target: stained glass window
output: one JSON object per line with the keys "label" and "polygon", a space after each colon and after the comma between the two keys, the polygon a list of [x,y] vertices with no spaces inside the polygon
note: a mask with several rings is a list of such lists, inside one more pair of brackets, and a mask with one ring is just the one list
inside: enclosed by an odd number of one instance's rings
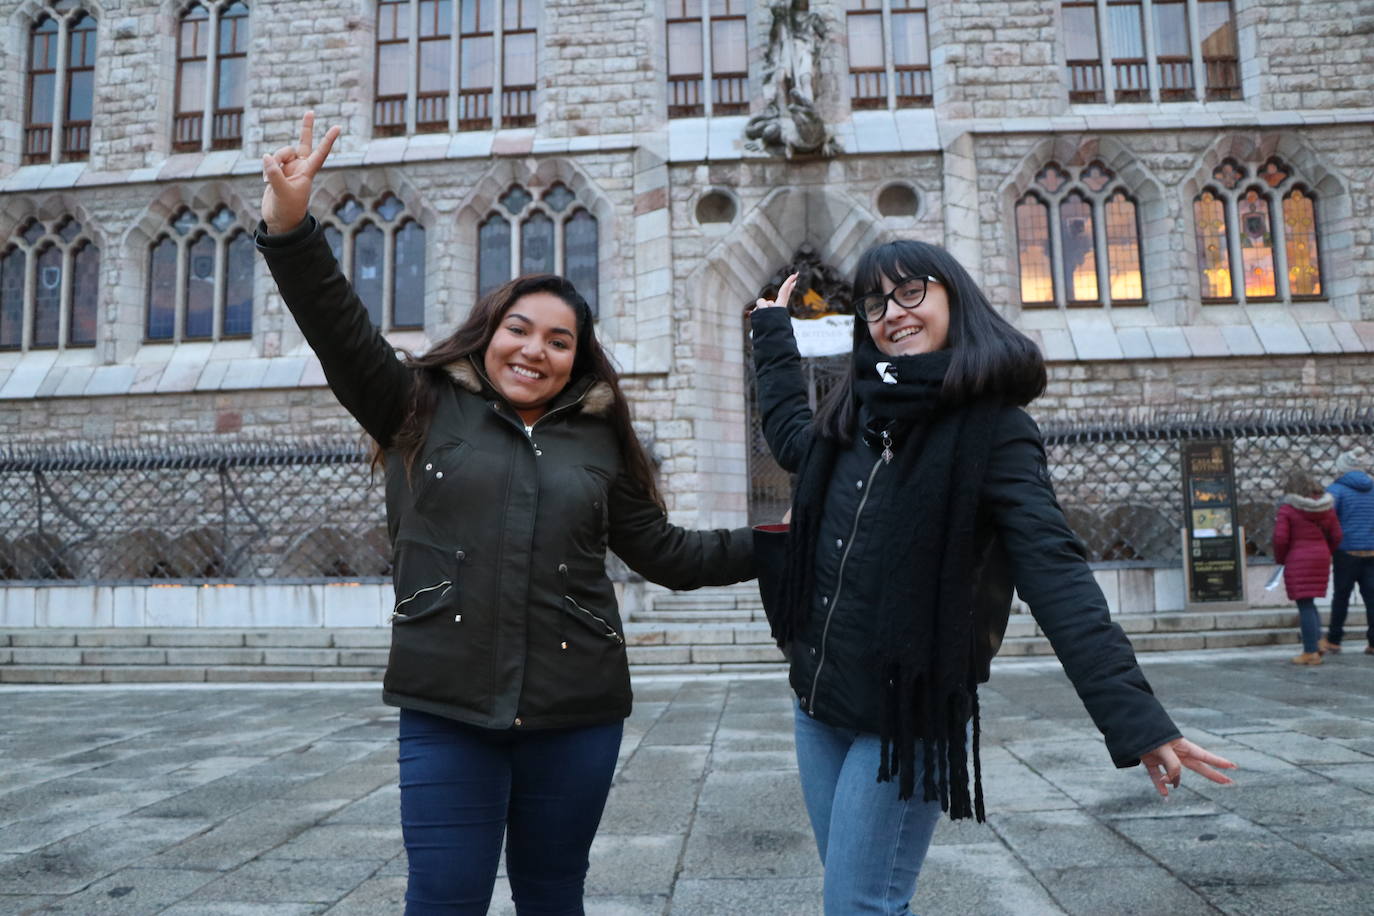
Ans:
{"label": "stained glass window", "polygon": [[1194,204],[1194,212],[1197,231],[1197,245],[1201,284],[1201,296],[1204,301],[1224,301],[1232,298],[1232,288],[1229,249],[1227,240],[1228,226],[1224,202],[1208,189],[1198,197]]}
{"label": "stained glass window", "polygon": [[1054,288],[1050,249],[1049,210],[1046,204],[1032,195],[1027,195],[1016,207],[1021,300],[1025,304],[1044,304],[1054,302]]}
{"label": "stained glass window", "polygon": [[1107,240],[1110,296],[1114,302],[1144,300],[1144,290],[1140,254],[1139,233],[1135,203],[1122,191],[1118,191],[1109,198],[1104,207]]}
{"label": "stained glass window", "polygon": [[1295,297],[1315,297],[1323,295],[1314,200],[1301,188],[1295,188],[1283,199],[1283,209],[1290,293]]}
{"label": "stained glass window", "polygon": [[1068,287],[1070,301],[1077,303],[1093,303],[1099,301],[1093,216],[1091,203],[1077,193],[1069,194],[1060,204],[1061,234],[1065,282]]}

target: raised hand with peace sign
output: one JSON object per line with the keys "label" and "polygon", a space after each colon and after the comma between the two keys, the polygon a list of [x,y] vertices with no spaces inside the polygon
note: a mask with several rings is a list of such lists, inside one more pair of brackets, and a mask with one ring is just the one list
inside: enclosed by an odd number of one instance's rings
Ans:
{"label": "raised hand with peace sign", "polygon": [[306,111],[302,119],[300,138],[295,146],[284,146],[273,154],[263,156],[263,175],[265,183],[261,212],[269,233],[278,234],[294,229],[307,216],[314,176],[322,166],[341,130],[338,126],[330,127],[318,147],[313,146],[314,111]]}

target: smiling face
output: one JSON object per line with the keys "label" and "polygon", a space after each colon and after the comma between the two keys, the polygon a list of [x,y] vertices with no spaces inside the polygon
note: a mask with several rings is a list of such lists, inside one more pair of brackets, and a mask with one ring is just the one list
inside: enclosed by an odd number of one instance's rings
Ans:
{"label": "smiling face", "polygon": [[502,318],[484,353],[483,367],[491,383],[516,409],[526,424],[531,424],[545,412],[548,404],[562,391],[569,381],[576,355],[577,332],[575,312],[561,297],[548,292],[537,292],[522,296],[513,303]]}
{"label": "smiling face", "polygon": [[[942,350],[948,342],[949,320],[949,304],[947,292],[943,284],[932,280],[928,284],[924,298],[916,308],[904,308],[891,298],[887,302],[886,311],[881,321],[867,323],[868,330],[879,350],[889,356],[909,356]],[[895,287],[894,281],[884,275],[880,277],[882,293],[890,293]]]}

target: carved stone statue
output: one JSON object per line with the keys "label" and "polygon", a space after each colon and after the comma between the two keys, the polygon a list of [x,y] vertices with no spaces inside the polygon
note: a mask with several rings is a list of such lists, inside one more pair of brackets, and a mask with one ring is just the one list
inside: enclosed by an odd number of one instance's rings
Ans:
{"label": "carved stone statue", "polygon": [[817,57],[827,37],[827,23],[821,15],[810,11],[808,0],[771,0],[768,8],[771,16],[770,38],[764,64],[764,110],[750,119],[745,129],[748,148],[787,156],[814,154],[833,157],[839,150],[839,145],[816,109]]}

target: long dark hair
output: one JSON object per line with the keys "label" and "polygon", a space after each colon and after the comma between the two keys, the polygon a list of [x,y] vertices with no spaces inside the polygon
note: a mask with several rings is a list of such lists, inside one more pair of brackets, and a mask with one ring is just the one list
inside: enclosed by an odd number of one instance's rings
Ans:
{"label": "long dark hair", "polygon": [[[943,382],[942,399],[947,403],[967,403],[992,396],[1006,404],[1025,405],[1041,395],[1047,383],[1044,359],[1035,344],[998,314],[964,267],[943,248],[919,241],[897,240],[870,248],[860,256],[851,290],[854,298],[882,290],[882,277],[895,281],[910,276],[932,276],[945,287],[949,303],[949,329],[946,347],[952,351],[952,362]],[[848,445],[852,440],[857,409],[852,372],[830,391],[816,412],[815,425],[822,435]],[[865,320],[854,317],[854,348],[870,336]]]}
{"label": "long dark hair", "polygon": [[[422,450],[442,386],[452,384],[443,369],[460,360],[473,358],[479,372],[484,372],[481,359],[508,310],[523,296],[543,292],[558,296],[574,311],[576,322],[576,349],[569,385],[586,378],[607,384],[611,391],[610,421],[618,437],[623,459],[630,477],[660,508],[664,508],[651,460],[634,431],[627,401],[619,385],[619,376],[596,337],[590,307],[569,280],[554,274],[522,276],[506,283],[480,298],[464,323],[453,334],[420,356],[404,353],[404,365],[413,372],[413,384],[405,418],[387,448],[400,454],[409,475]],[[373,460],[374,468],[384,460],[382,445],[374,443]]]}

